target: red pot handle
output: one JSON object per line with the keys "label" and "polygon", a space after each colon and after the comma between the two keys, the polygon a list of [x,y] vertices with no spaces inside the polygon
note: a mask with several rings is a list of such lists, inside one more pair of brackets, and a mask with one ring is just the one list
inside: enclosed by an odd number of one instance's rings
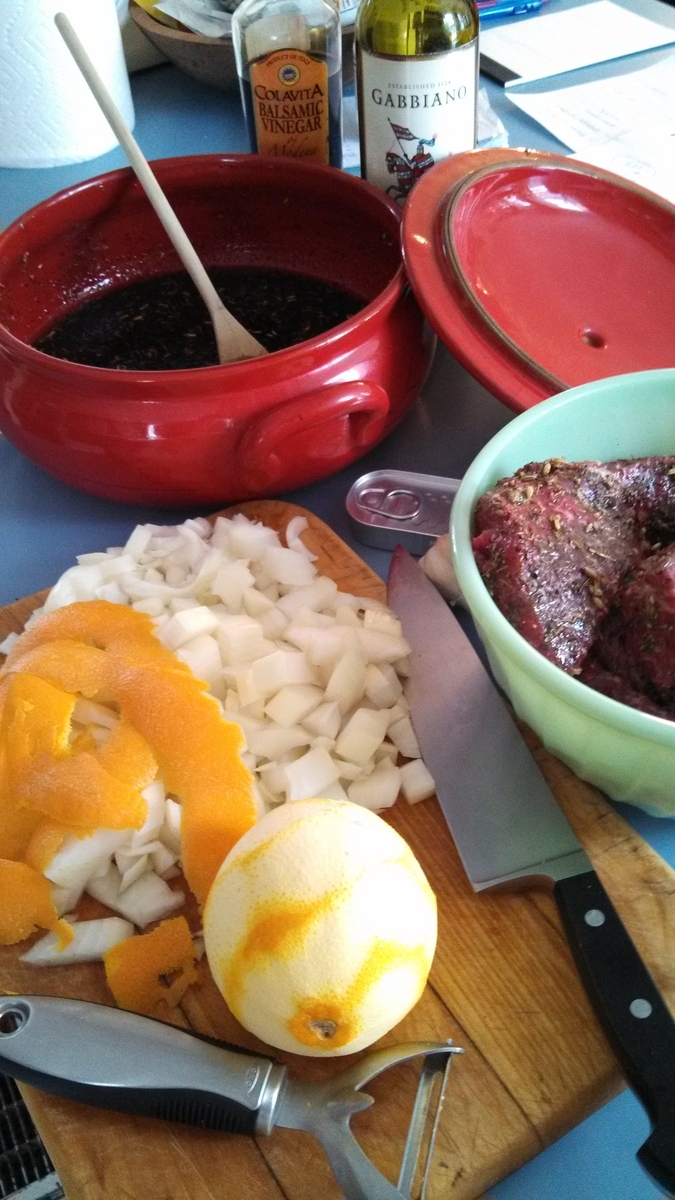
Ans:
{"label": "red pot handle", "polygon": [[[347,381],[325,386],[279,406],[265,414],[248,429],[241,441],[239,451],[242,457],[247,485],[258,490],[275,488],[289,471],[289,461],[295,461],[298,455],[310,460],[327,473],[338,470],[376,442],[381,433],[390,408],[387,392],[378,384],[366,381]],[[325,427],[340,422],[332,433]]]}

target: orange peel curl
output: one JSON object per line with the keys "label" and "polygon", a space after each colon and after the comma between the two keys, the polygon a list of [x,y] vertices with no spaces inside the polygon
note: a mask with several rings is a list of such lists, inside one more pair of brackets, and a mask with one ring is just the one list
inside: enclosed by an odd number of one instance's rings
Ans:
{"label": "orange peel curl", "polygon": [[[127,1010],[151,1016],[156,1014],[157,1006],[163,1001],[173,1008],[179,1003],[188,987],[198,979],[195,963],[194,945],[187,922],[183,916],[165,920],[150,933],[134,936],[119,943],[103,955],[107,982],[118,1006]],[[170,984],[163,983],[161,976],[175,975]]]}

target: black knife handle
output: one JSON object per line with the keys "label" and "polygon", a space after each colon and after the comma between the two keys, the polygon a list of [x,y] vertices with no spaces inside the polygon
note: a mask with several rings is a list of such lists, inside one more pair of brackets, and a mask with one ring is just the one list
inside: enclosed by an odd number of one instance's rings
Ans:
{"label": "black knife handle", "polygon": [[554,893],[576,964],[597,1017],[629,1083],[644,1105],[655,1128],[638,1152],[639,1161],[656,1183],[671,1195],[675,1193],[675,1023],[595,872],[590,871],[556,882]]}

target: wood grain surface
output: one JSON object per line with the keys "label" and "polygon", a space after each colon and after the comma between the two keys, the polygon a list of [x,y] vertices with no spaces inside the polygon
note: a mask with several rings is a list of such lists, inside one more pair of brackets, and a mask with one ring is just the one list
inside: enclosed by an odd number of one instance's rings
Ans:
{"label": "wood grain surface", "polygon": [[[474,895],[435,799],[410,806],[401,798],[385,817],[411,844],[439,900],[439,943],[429,982],[420,1003],[383,1042],[451,1038],[467,1052],[454,1062],[428,1192],[429,1200],[472,1200],[594,1111],[622,1087],[619,1071],[588,1005],[563,936],[552,896],[545,892]],[[256,1141],[96,1110],[22,1087],[26,1101],[71,1200],[333,1200],[341,1195],[319,1146],[309,1135],[283,1129]],[[543,771],[670,1006],[675,1007],[675,967],[667,949],[675,937],[675,874],[590,786],[584,784],[532,740],[531,744]],[[373,1162],[395,1182],[416,1084],[414,1068],[402,1066],[373,1082],[374,1106],[351,1123]],[[111,1003],[101,965],[40,968],[20,964],[18,947],[0,948],[0,992],[63,995]],[[385,586],[329,528],[307,512],[310,528],[302,537],[318,557],[318,569],[336,580],[342,590],[384,598]],[[200,985],[190,989],[172,1019],[207,1034],[256,1049],[263,1047],[231,1017],[203,962]],[[279,1054],[296,1078],[317,1079],[344,1069],[353,1059],[316,1060]],[[240,506],[246,514],[281,530],[301,510],[280,501],[259,501]],[[19,628],[40,597],[33,597],[0,610],[0,634]]]}

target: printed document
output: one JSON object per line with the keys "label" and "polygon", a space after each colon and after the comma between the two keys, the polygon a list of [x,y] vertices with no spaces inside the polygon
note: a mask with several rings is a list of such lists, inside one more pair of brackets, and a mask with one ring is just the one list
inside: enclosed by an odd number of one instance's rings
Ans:
{"label": "printed document", "polygon": [[589,4],[557,12],[548,13],[493,29],[480,29],[481,68],[509,86],[547,78],[559,74],[675,43],[675,30],[624,8],[610,0],[594,0]]}

